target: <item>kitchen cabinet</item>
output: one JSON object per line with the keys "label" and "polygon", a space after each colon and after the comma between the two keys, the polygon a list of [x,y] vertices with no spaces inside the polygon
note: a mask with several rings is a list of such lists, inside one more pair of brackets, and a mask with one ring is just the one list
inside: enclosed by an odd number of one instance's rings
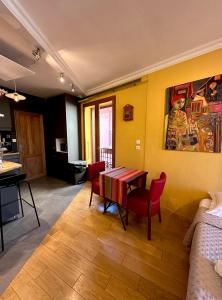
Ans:
{"label": "kitchen cabinet", "polygon": [[[19,212],[18,192],[16,186],[10,186],[5,188],[1,188],[1,199],[2,217],[3,223],[16,219]],[[7,168],[12,171],[5,171],[7,172],[3,173],[2,174],[0,170],[0,180],[5,178],[5,177],[17,174],[21,173],[20,172],[20,166],[22,165],[17,165],[15,166],[10,163],[8,163]],[[4,156],[3,160],[6,161],[15,160],[13,161],[19,163],[19,155],[17,154],[9,154],[5,156]]]}
{"label": "kitchen cabinet", "polygon": [[5,97],[0,97],[0,113],[5,115],[3,116],[5,117],[1,117],[0,120],[0,131],[11,131],[12,124],[11,117],[10,100],[9,100]]}
{"label": "kitchen cabinet", "polygon": [[80,145],[79,141],[80,137],[79,132],[79,109],[78,98],[67,94],[63,94],[55,97],[50,98],[46,100],[46,106],[44,118],[45,137],[46,159],[47,175],[55,177],[69,182],[73,182],[74,173],[70,171],[70,164],[74,161],[79,160],[80,152]]}
{"label": "kitchen cabinet", "polygon": [[[1,194],[2,213],[2,217],[3,223],[5,223],[17,218],[17,216],[19,213],[19,205],[18,200],[17,202],[18,196],[17,187],[15,186],[11,187],[9,187],[2,189]],[[1,177],[3,178],[5,176],[0,176],[1,179]]]}

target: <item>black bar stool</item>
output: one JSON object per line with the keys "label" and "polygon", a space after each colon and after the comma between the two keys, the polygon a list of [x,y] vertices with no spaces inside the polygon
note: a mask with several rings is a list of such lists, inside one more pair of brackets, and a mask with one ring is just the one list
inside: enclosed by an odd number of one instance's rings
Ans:
{"label": "black bar stool", "polygon": [[[4,241],[3,228],[2,207],[9,205],[15,202],[19,201],[21,206],[22,217],[24,217],[23,205],[22,201],[26,202],[26,203],[34,209],[38,224],[40,227],[40,223],[38,215],[33,196],[31,188],[29,181],[26,180],[26,176],[28,176],[24,173],[20,174],[7,175],[3,178],[0,178],[0,225],[1,241],[2,251],[4,251]],[[2,197],[2,190],[9,187],[13,187],[16,186],[18,190],[18,198],[5,204],[2,204],[1,195]],[[27,184],[30,194],[32,202],[32,204],[22,198],[21,191],[21,184]]]}

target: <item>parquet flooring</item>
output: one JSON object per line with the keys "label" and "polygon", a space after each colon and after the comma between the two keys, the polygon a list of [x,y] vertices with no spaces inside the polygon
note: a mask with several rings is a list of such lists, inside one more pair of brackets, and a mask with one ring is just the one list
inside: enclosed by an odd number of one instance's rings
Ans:
{"label": "parquet flooring", "polygon": [[117,213],[113,207],[112,212],[102,215],[103,202],[98,196],[94,196],[91,208],[88,207],[90,192],[90,186],[87,182],[85,185],[42,242],[14,279],[0,298],[2,300],[16,299],[33,300],[38,299],[107,300],[115,299],[120,300],[137,300],[151,299],[156,300],[185,299],[188,273],[188,252],[181,243],[188,225],[174,215],[163,210],[163,220],[160,225],[157,217],[152,219],[152,241],[146,241],[146,221],[139,221],[132,215],[130,215],[128,230],[124,232]]}

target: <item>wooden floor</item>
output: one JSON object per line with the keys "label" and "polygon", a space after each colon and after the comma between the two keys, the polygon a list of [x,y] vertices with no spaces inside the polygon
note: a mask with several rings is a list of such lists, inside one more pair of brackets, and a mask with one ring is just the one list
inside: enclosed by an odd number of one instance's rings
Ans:
{"label": "wooden floor", "polygon": [[51,230],[37,249],[11,283],[0,299],[23,299],[27,300],[44,299],[73,299],[78,300],[82,299],[93,300],[99,299],[103,300],[116,299],[136,300],[149,299],[185,299],[188,269],[188,251],[182,246],[182,241],[187,225],[174,215],[163,212],[163,221],[160,225],[157,216],[153,218],[152,242],[146,240],[146,223],[136,220],[134,216],[130,217],[127,232],[123,231],[120,221],[116,212],[102,214],[103,205],[100,198],[94,195],[92,207],[88,208],[90,190],[88,182]]}

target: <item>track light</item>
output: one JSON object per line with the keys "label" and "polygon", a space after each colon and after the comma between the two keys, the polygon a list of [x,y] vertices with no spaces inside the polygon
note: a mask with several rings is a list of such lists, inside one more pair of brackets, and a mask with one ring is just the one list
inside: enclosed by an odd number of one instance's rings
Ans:
{"label": "track light", "polygon": [[61,83],[64,83],[65,79],[64,78],[64,73],[60,73],[60,78],[59,79]]}
{"label": "track light", "polygon": [[41,57],[40,49],[37,47],[33,49],[32,53],[34,61],[35,62],[39,61]]}

